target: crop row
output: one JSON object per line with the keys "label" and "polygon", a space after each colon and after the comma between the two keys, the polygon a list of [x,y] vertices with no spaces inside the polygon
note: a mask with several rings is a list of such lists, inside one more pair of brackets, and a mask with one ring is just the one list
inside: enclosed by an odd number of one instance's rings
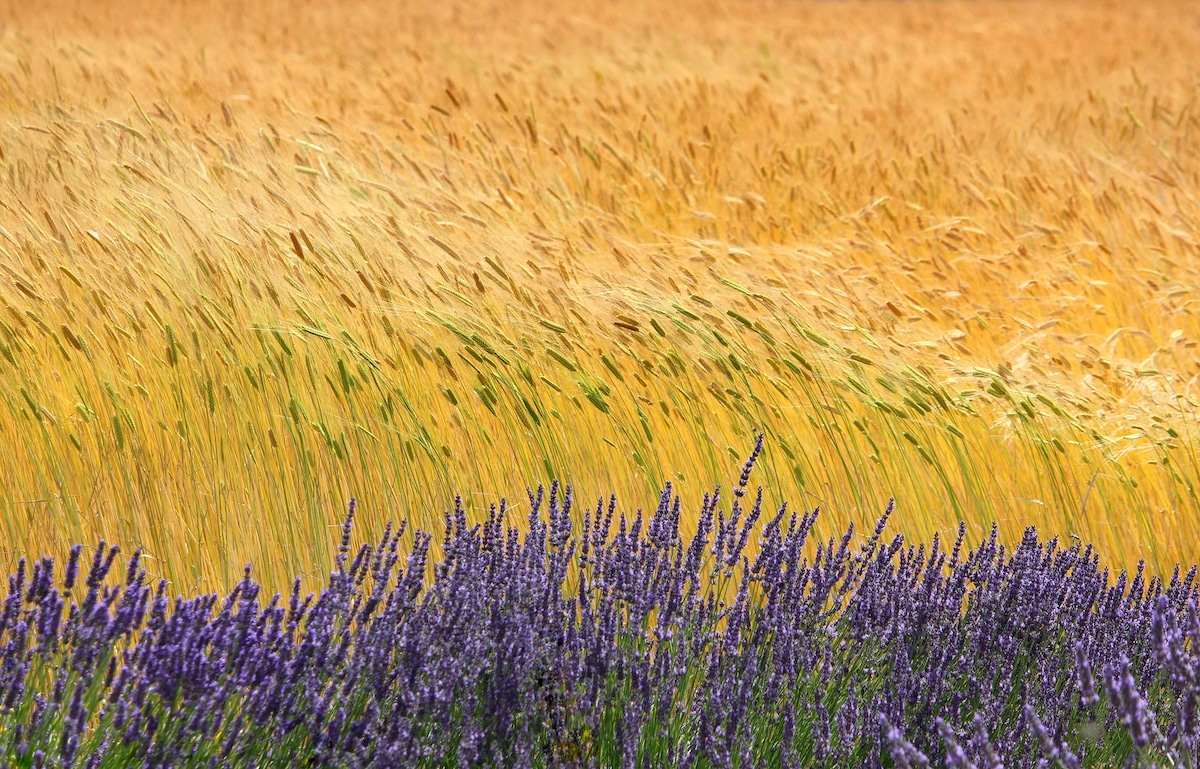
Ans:
{"label": "crop row", "polygon": [[76,545],[63,569],[45,557],[11,575],[0,621],[0,755],[8,766],[687,766],[1045,766],[1113,766],[1128,762],[1195,767],[1200,666],[1196,568],[1165,581],[1139,570],[1113,579],[1090,546],[1041,541],[1032,527],[1012,551],[991,537],[975,549],[935,539],[919,546],[885,535],[891,504],[867,537],[817,538],[817,511],[767,510],[748,484],[762,438],[727,500],[719,488],[704,498],[694,529],[681,530],[682,502],[667,485],[652,511],[618,512],[615,498],[580,513],[570,487],[532,493],[524,534],[502,500],[480,525],[471,526],[461,505],[446,517],[439,557],[431,557],[432,535],[388,526],[378,542],[352,549],[352,500],[327,586],[317,594],[265,595],[249,571],[228,594],[170,598],[165,583],[149,584],[138,553],[129,558],[122,584],[110,579],[117,549],[100,543],[89,560]]}

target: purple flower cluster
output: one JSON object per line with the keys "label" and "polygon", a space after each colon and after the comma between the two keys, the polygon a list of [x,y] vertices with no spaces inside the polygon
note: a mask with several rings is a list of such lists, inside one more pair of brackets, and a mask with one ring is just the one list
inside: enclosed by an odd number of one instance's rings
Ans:
{"label": "purple flower cluster", "polygon": [[475,526],[458,503],[436,548],[431,535],[388,526],[379,542],[351,550],[352,501],[328,585],[321,593],[265,596],[249,574],[225,596],[171,597],[163,583],[151,587],[135,552],[119,585],[111,573],[118,550],[101,542],[87,567],[80,547],[72,549],[60,583],[51,558],[16,567],[0,615],[0,764],[7,766],[391,766],[979,767],[1195,765],[1200,725],[1200,642],[1195,569],[1164,582],[1145,573],[1110,575],[1090,547],[1040,541],[1031,528],[1011,552],[992,535],[968,552],[962,526],[949,550],[935,537],[928,547],[883,537],[891,503],[867,539],[816,537],[817,511],[764,514],[762,492],[747,494],[759,441],[725,509],[719,488],[704,499],[694,531],[681,532],[681,504],[668,484],[652,512],[620,513],[614,499],[579,512],[569,487],[531,493],[527,524],[513,525],[502,502]]}

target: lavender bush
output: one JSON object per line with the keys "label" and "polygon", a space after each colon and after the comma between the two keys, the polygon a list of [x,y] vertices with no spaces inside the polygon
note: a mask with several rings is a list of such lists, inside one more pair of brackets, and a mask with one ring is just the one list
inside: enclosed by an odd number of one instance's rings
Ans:
{"label": "lavender bush", "polygon": [[52,558],[17,566],[0,615],[0,754],[4,766],[509,766],[856,767],[1195,766],[1200,671],[1196,568],[1165,583],[1142,572],[1112,578],[1089,546],[1040,541],[1032,528],[1011,552],[992,536],[966,553],[962,527],[949,550],[935,537],[928,547],[883,536],[891,504],[863,543],[849,530],[839,539],[812,541],[817,512],[763,514],[761,489],[751,502],[746,493],[761,438],[724,509],[720,489],[705,497],[695,532],[680,532],[681,504],[668,484],[651,514],[618,515],[614,499],[578,514],[570,488],[533,493],[526,533],[509,524],[502,501],[480,525],[470,526],[460,503],[447,519],[438,559],[430,559],[432,536],[388,527],[377,544],[351,552],[352,501],[329,585],[318,595],[263,596],[250,573],[226,595],[170,599],[163,583],[151,587],[135,552],[118,587],[111,584],[116,549],[100,543],[88,565],[75,546],[59,578]]}

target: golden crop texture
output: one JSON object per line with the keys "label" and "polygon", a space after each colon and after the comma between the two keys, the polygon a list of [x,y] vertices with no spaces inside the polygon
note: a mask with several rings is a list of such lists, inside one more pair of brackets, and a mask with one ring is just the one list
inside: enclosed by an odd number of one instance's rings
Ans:
{"label": "golden crop texture", "polygon": [[614,491],[628,508],[649,504],[669,479],[691,507],[713,484],[733,478],[759,430],[768,438],[760,474],[769,505],[820,506],[838,531],[847,520],[870,524],[892,495],[899,501],[894,527],[917,539],[953,532],[961,519],[975,541],[996,521],[1009,543],[1027,526],[1096,542],[1109,561],[1164,570],[1196,559],[1200,263],[1200,9],[1192,3],[907,3],[575,1],[8,2],[0,56],[0,558],[9,560],[103,537],[146,549],[153,569],[183,591],[229,586],[247,561],[276,586],[296,574],[323,575],[347,499],[354,495],[368,532],[397,517],[434,531],[458,492],[472,509],[555,477],[571,483],[583,504]]}

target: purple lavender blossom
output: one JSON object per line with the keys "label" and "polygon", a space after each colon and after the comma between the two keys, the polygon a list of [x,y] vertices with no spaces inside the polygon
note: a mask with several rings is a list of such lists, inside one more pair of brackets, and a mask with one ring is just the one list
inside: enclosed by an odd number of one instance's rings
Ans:
{"label": "purple lavender blossom", "polygon": [[693,529],[681,531],[682,503],[668,484],[652,507],[625,513],[611,497],[579,515],[571,487],[531,490],[528,524],[518,529],[502,500],[475,526],[457,499],[436,546],[430,534],[388,524],[378,542],[350,551],[357,500],[349,502],[326,588],[303,597],[297,580],[286,595],[266,595],[249,570],[226,595],[169,596],[165,582],[151,588],[137,551],[114,586],[116,547],[100,542],[80,586],[80,546],[71,549],[60,586],[50,559],[18,563],[0,608],[0,765],[99,765],[558,766],[861,766],[1036,767],[1052,761],[1072,769],[1093,753],[1162,765],[1196,756],[1200,675],[1196,568],[1165,582],[1141,568],[1112,579],[1090,546],[1042,541],[1031,528],[1012,550],[1000,543],[997,530],[972,549],[960,525],[952,547],[883,538],[893,502],[861,543],[852,530],[814,543],[818,510],[762,514],[762,491],[746,506],[750,477],[764,446],[760,435],[725,510],[718,490],[705,496]]}

